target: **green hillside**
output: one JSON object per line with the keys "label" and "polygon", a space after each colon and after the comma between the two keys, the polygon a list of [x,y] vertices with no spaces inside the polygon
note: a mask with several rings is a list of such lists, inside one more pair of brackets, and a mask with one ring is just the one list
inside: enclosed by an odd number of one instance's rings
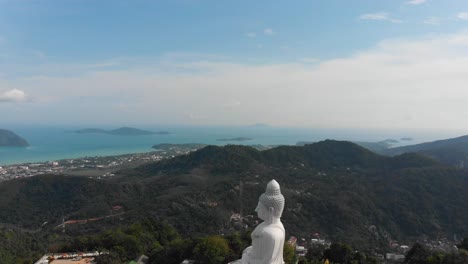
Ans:
{"label": "green hillside", "polygon": [[108,214],[110,207],[114,204],[129,202],[134,198],[133,194],[125,193],[121,185],[111,182],[99,181],[82,177],[77,177],[54,175],[39,176],[2,182],[0,186],[0,223],[8,223],[17,225],[26,228],[38,228],[45,222],[49,222],[50,225],[60,223],[63,217],[67,218],[76,219],[98,216]]}
{"label": "green hillside", "polygon": [[[286,200],[286,208],[282,220],[289,235],[308,237],[312,233],[320,233],[322,237],[348,243],[355,248],[368,248],[388,245],[389,240],[409,241],[422,237],[450,237],[456,234],[460,237],[468,235],[468,213],[466,209],[468,198],[468,175],[465,171],[443,166],[434,160],[414,153],[391,157],[380,156],[350,142],[328,140],[301,147],[280,147],[264,151],[259,151],[250,147],[230,145],[225,147],[209,146],[187,155],[122,171],[114,179],[100,180],[67,176],[40,176],[0,183],[0,223],[35,229],[48,222],[41,232],[57,232],[52,228],[61,223],[63,216],[66,220],[98,217],[109,214],[113,205],[122,205],[124,213],[115,219],[100,221],[92,224],[70,226],[66,234],[82,234],[115,225],[123,225],[149,218],[169,223],[185,237],[229,232],[234,228],[229,222],[230,215],[243,209],[243,215],[255,214],[254,209],[267,181],[275,179],[281,184]],[[240,181],[243,187],[243,196],[239,195]]]}

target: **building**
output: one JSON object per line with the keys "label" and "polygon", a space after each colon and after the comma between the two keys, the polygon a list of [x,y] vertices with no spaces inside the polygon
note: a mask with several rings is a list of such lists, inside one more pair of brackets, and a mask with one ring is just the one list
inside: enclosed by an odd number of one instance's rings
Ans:
{"label": "building", "polygon": [[393,253],[387,253],[385,256],[386,261],[387,259],[387,263],[403,263],[405,259],[405,255]]}
{"label": "building", "polygon": [[94,264],[95,257],[105,254],[110,254],[107,252],[99,252],[95,252],[63,253],[54,253],[46,254],[33,264]]}

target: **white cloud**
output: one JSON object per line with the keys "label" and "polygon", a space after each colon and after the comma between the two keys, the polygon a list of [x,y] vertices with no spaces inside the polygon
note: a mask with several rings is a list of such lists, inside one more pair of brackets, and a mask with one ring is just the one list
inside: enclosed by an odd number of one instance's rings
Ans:
{"label": "white cloud", "polygon": [[370,13],[359,16],[359,19],[364,20],[372,20],[381,21],[385,21],[393,23],[402,23],[403,21],[399,19],[391,18],[388,13],[382,12],[378,12],[376,13]]}
{"label": "white cloud", "polygon": [[26,93],[20,90],[16,89],[11,89],[13,90],[9,90],[2,93],[0,93],[0,102],[23,102],[27,100],[27,96]]}
{"label": "white cloud", "polygon": [[[123,120],[145,123],[229,124],[233,125],[255,123],[259,120],[274,125],[321,127],[400,128],[406,129],[425,128],[468,129],[466,106],[468,102],[468,76],[465,71],[468,67],[468,31],[449,35],[432,35],[418,38],[383,40],[370,49],[361,51],[347,57],[317,61],[313,58],[305,58],[289,63],[256,64],[235,62],[227,58],[218,60],[199,57],[190,60],[165,61],[151,65],[139,64],[119,70],[105,70],[95,69],[91,72],[71,74],[62,77],[52,76],[45,78],[24,78],[0,82],[2,87],[27,87],[29,93],[36,98],[46,95],[61,97],[64,101],[28,104],[23,115],[5,107],[1,109],[2,118],[13,116],[17,119],[26,121],[36,119],[42,122],[65,122],[69,120],[84,122],[119,122]],[[85,101],[80,99],[85,96],[97,99]],[[118,110],[120,105],[125,105],[125,111]],[[304,63],[310,60],[314,65]],[[80,111],[75,111],[80,104]]]}
{"label": "white cloud", "polygon": [[441,19],[437,17],[429,17],[424,20],[423,21],[424,24],[431,25],[440,25],[441,21]]}
{"label": "white cloud", "polygon": [[245,34],[248,36],[246,37],[255,38],[256,37],[256,33],[252,32]]}
{"label": "white cloud", "polygon": [[388,14],[386,13],[380,12],[382,13],[374,13],[364,14],[360,16],[360,19],[365,20],[387,20],[388,18]]}
{"label": "white cloud", "polygon": [[267,29],[263,29],[265,30],[263,31],[265,35],[273,35],[276,33],[272,30],[274,29],[269,28],[265,28]]}
{"label": "white cloud", "polygon": [[407,1],[406,3],[412,5],[419,5],[424,3],[428,1],[426,0],[409,0],[411,1]]}
{"label": "white cloud", "polygon": [[457,14],[457,18],[461,20],[468,20],[468,12],[462,12]]}

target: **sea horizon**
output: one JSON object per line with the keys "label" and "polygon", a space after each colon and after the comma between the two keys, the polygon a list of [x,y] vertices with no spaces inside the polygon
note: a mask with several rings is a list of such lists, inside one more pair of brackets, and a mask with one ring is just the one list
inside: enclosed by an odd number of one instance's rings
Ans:
{"label": "sea horizon", "polygon": [[[299,128],[264,126],[140,126],[135,128],[156,132],[161,131],[169,131],[168,135],[158,135],[124,136],[101,134],[81,134],[69,132],[94,126],[11,126],[2,128],[10,130],[24,138],[30,143],[29,147],[22,148],[18,147],[0,147],[0,166],[78,158],[101,156],[110,156],[149,152],[154,151],[153,145],[164,143],[182,144],[193,143],[216,145],[236,144],[243,145],[295,145],[300,141],[315,142],[327,139],[374,142],[390,139],[394,139],[399,141],[395,146],[409,145],[453,137],[462,136],[461,132],[447,131],[429,132],[405,130],[383,130],[304,128]],[[239,141],[221,141],[217,139],[230,139],[239,137],[251,138],[251,140]],[[115,129],[119,127],[106,125],[98,128],[109,129]],[[409,141],[400,140],[405,137],[413,139]]]}

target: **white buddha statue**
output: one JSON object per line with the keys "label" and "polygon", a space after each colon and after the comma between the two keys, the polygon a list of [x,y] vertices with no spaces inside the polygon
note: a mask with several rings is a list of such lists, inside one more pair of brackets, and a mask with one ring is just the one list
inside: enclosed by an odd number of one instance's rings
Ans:
{"label": "white buddha statue", "polygon": [[284,207],[285,199],[281,193],[279,184],[274,179],[267,184],[266,192],[260,196],[258,204],[255,210],[257,213],[259,218],[264,221],[254,229],[251,235],[252,239],[252,245],[245,249],[241,259],[230,263],[233,264],[283,264],[283,250],[285,238],[285,231],[283,225],[280,220]]}

